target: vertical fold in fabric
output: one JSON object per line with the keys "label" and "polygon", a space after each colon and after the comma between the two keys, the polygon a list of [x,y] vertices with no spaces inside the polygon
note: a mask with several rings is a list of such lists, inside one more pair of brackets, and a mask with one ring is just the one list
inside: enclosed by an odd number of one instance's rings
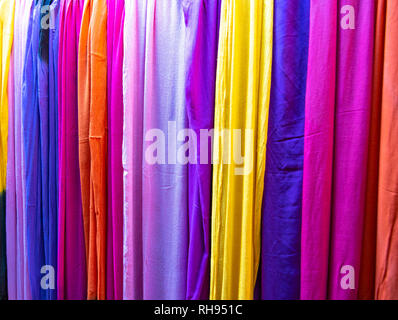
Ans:
{"label": "vertical fold in fabric", "polygon": [[267,153],[263,206],[262,235],[262,266],[261,270],[262,286],[262,298],[276,300],[285,299],[296,300],[300,298],[300,263],[302,192],[305,106],[309,27],[310,0],[283,0],[275,2],[274,15],[273,62]]}
{"label": "vertical fold in fabric", "polygon": [[[358,288],[360,268],[367,174],[368,151],[372,90],[375,2],[371,0],[341,0],[339,4],[340,12],[340,24],[338,30],[338,47],[336,107],[335,116],[335,141],[333,171],[333,184],[331,240],[329,268],[329,282],[328,297],[331,299],[346,300],[358,298]],[[348,291],[346,286],[349,281],[355,281],[355,284],[351,284]],[[357,276],[352,280],[352,272]]]}
{"label": "vertical fold in fabric", "polygon": [[95,299],[104,300],[106,296],[106,230],[107,208],[107,140],[108,129],[107,108],[107,0],[85,0],[80,35],[78,61],[78,107],[79,141],[79,155],[84,224],[85,228],[86,252],[88,279],[88,299]]}
{"label": "vertical fold in fabric", "polygon": [[214,158],[213,175],[211,267],[210,299],[253,299],[258,270],[261,250],[261,214],[266,158],[266,152],[272,61],[273,15],[274,1],[265,1],[226,0],[222,2],[216,90]]}
{"label": "vertical fold in fabric", "polygon": [[6,187],[7,165],[8,129],[9,118],[8,117],[9,97],[8,93],[10,62],[13,41],[15,5],[15,0],[2,0],[0,3],[0,43],[1,65],[0,74],[1,78],[0,87],[0,300],[8,299],[7,280],[6,227]]}
{"label": "vertical fold in fabric", "polygon": [[380,152],[380,134],[381,108],[383,81],[384,56],[385,36],[386,0],[378,0],[376,6],[375,36],[373,70],[373,77],[372,100],[370,124],[369,149],[368,154],[365,213],[362,241],[361,264],[358,293],[358,298],[362,300],[373,300],[375,292],[376,245],[378,194],[379,164]]}
{"label": "vertical fold in fabric", "polygon": [[315,0],[310,1],[310,27],[308,61],[305,118],[304,150],[303,188],[301,241],[301,282],[300,295],[302,300],[322,300],[327,298],[330,224],[334,135],[334,123],[336,66],[337,16],[338,18],[337,2],[330,1],[322,2]]}
{"label": "vertical fold in fabric", "polygon": [[109,132],[108,137],[108,204],[107,227],[107,254],[106,277],[106,298],[109,300],[121,300],[123,297],[123,175],[122,154],[123,132],[123,87],[122,83],[123,77],[123,32],[125,9],[125,0],[107,0],[107,7],[108,14],[107,23],[107,50],[108,72],[107,88],[108,92],[108,128]]}
{"label": "vertical fold in fabric", "polygon": [[83,0],[61,0],[59,19],[59,28],[58,89],[59,157],[59,209],[58,232],[58,261],[57,296],[59,300],[81,300],[87,298],[87,276],[82,208],[80,184],[79,163],[78,107],[78,89],[77,85],[78,73],[78,46],[83,4]]}
{"label": "vertical fold in fabric", "polygon": [[398,91],[396,86],[398,79],[398,39],[397,35],[398,25],[398,3],[394,1],[386,1],[386,14],[384,63],[382,97],[381,114],[380,164],[379,169],[378,202],[377,233],[376,266],[375,298],[379,300],[394,300],[398,299],[398,169],[397,165],[398,161],[398,125],[396,120],[398,119]]}
{"label": "vertical fold in fabric", "polygon": [[[189,213],[189,246],[187,272],[187,285],[186,300],[209,299],[210,263],[211,184],[212,165],[211,160],[211,138],[206,136],[214,126],[215,87],[218,41],[219,17],[221,6],[221,0],[213,1],[201,0],[188,2],[184,8],[187,32],[185,45],[186,49],[186,107],[189,127],[192,131],[190,137],[197,146],[196,158],[189,165],[188,207]],[[206,147],[202,147],[201,141]]]}

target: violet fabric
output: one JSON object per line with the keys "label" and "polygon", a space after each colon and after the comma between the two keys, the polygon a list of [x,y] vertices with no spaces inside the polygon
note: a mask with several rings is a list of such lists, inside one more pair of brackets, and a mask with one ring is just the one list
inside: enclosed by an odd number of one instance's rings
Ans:
{"label": "violet fabric", "polygon": [[80,189],[79,161],[78,156],[78,128],[77,89],[77,61],[80,26],[83,9],[83,0],[61,0],[59,15],[59,47],[58,70],[58,96],[59,174],[59,206],[58,229],[58,262],[57,297],[60,301],[66,299],[79,300],[87,298],[87,277],[81,196]]}
{"label": "violet fabric", "polygon": [[25,165],[24,172],[26,184],[26,196],[25,209],[27,228],[27,245],[28,269],[32,295],[32,299],[39,300],[46,298],[46,292],[40,287],[41,267],[45,264],[44,255],[43,222],[41,176],[41,153],[39,104],[38,85],[38,57],[40,25],[40,11],[41,5],[40,1],[36,1],[32,11],[29,24],[23,81],[23,101],[22,105],[23,119],[23,134]]}
{"label": "violet fabric", "polygon": [[189,232],[186,299],[209,299],[210,270],[210,239],[211,185],[212,174],[211,157],[211,139],[207,140],[209,148],[200,148],[200,139],[201,130],[211,130],[214,126],[215,89],[218,41],[219,19],[221,4],[221,0],[215,1],[194,1],[185,9],[186,15],[186,73],[186,96],[185,100],[188,120],[188,125],[196,134],[198,149],[196,163],[189,164],[188,188]]}
{"label": "violet fabric", "polygon": [[267,150],[267,154],[263,206],[262,230],[261,283],[262,299],[270,300],[296,300],[300,298],[300,268],[302,189],[304,146],[304,128],[309,26],[310,0],[280,0],[275,2],[274,13],[273,64]]}
{"label": "violet fabric", "polygon": [[[360,260],[364,214],[367,172],[368,147],[372,85],[372,78],[375,13],[375,2],[371,0],[340,0],[339,5],[340,9],[349,4],[355,11],[355,17],[350,17],[355,29],[348,29],[338,28],[338,52],[336,105],[335,124],[334,175],[333,184],[331,246],[329,266],[329,299],[357,299],[360,268]],[[342,277],[348,272],[343,270],[344,266],[353,267],[355,274],[355,289],[347,289],[342,286]]]}
{"label": "violet fabric", "polygon": [[107,227],[107,256],[106,279],[106,298],[109,300],[121,300],[123,297],[123,175],[122,154],[123,132],[123,88],[122,84],[123,76],[123,32],[125,8],[124,0],[107,0],[108,10],[107,42],[108,50],[108,128],[109,132],[108,137],[108,204]]}
{"label": "violet fabric", "polygon": [[302,212],[301,255],[301,298],[305,300],[310,299],[327,299],[329,243],[333,157],[334,125],[336,62],[337,21],[338,15],[337,2],[331,1],[310,0],[310,26],[306,97],[304,147],[303,191]]}

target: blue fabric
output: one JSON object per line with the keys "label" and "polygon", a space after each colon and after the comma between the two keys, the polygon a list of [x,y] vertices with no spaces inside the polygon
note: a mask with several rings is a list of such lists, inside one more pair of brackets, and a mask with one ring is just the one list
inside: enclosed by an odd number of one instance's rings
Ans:
{"label": "blue fabric", "polygon": [[27,246],[29,266],[28,266],[33,300],[45,300],[56,299],[56,287],[44,289],[41,286],[41,280],[48,272],[41,274],[42,266],[50,266],[57,271],[57,213],[58,173],[57,121],[58,117],[57,110],[57,58],[58,52],[57,19],[51,21],[49,30],[41,29],[44,16],[41,12],[42,6],[51,4],[54,10],[52,12],[53,18],[57,18],[58,4],[54,1],[43,1],[36,1],[31,16],[28,32],[27,49],[24,70],[23,101],[22,105],[23,111],[23,130],[25,154],[26,205],[27,225]]}
{"label": "blue fabric", "polygon": [[263,202],[261,276],[261,293],[262,299],[279,300],[300,299],[300,259],[302,183],[304,142],[304,125],[306,81],[308,50],[310,0],[279,0],[275,2],[273,64],[266,167],[264,197]]}

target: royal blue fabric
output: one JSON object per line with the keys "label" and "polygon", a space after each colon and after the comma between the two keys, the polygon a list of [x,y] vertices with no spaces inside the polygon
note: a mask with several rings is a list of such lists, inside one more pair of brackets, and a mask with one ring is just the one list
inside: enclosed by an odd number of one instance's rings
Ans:
{"label": "royal blue fabric", "polygon": [[300,244],[302,189],[303,157],[304,147],[304,125],[306,80],[308,49],[310,0],[279,0],[275,2],[274,15],[274,33],[273,62],[267,155],[264,196],[263,201],[261,279],[261,298],[267,300],[281,299],[285,300],[300,299]]}
{"label": "royal blue fabric", "polygon": [[39,46],[40,20],[40,2],[36,1],[31,14],[28,31],[26,57],[25,61],[24,70],[22,113],[23,113],[23,130],[25,165],[26,200],[27,242],[28,264],[29,276],[31,284],[32,299],[36,300],[45,298],[45,292],[40,289],[40,272],[41,268],[44,264],[44,255],[43,238],[41,204],[42,202],[41,192],[40,173],[41,175],[40,134],[38,88],[37,65],[37,57]]}

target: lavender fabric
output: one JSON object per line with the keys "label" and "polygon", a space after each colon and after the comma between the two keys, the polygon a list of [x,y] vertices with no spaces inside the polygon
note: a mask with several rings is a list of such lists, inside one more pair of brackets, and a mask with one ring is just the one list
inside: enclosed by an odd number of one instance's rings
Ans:
{"label": "lavender fabric", "polygon": [[125,299],[167,299],[206,298],[208,294],[209,253],[210,165],[188,165],[183,154],[177,157],[177,151],[193,141],[184,134],[183,129],[191,128],[195,131],[213,127],[214,89],[216,44],[219,2],[197,1],[135,1],[127,1],[124,31],[124,65],[123,74],[124,108],[123,159],[124,175],[124,258],[123,275]]}
{"label": "lavender fabric", "polygon": [[[9,99],[9,131],[8,154],[7,179],[7,212],[6,219],[7,241],[8,293],[9,300],[26,300],[31,299],[30,286],[30,282],[28,276],[27,261],[26,240],[25,194],[23,168],[24,168],[22,130],[22,97],[23,75],[23,68],[25,56],[27,31],[33,0],[27,1],[16,1],[15,6],[15,12],[14,37],[12,57],[10,64]],[[11,103],[13,103],[13,109],[11,109]]]}

